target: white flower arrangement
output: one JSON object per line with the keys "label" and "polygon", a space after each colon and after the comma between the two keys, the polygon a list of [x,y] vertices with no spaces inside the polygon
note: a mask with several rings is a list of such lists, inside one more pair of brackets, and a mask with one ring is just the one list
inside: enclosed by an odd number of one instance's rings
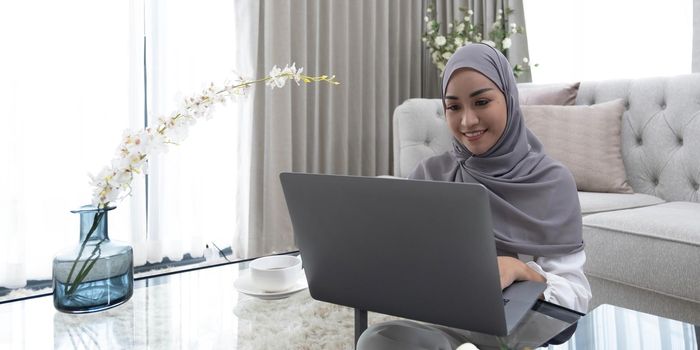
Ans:
{"label": "white flower arrangement", "polygon": [[311,76],[303,75],[303,68],[296,68],[294,64],[285,66],[282,70],[275,65],[267,76],[261,79],[253,80],[240,77],[233,82],[228,82],[219,88],[212,83],[198,95],[183,99],[179,109],[166,117],[160,117],[155,125],[139,130],[127,130],[123,133],[122,142],[117,149],[116,156],[111,163],[94,176],[90,175],[91,180],[90,184],[94,187],[92,202],[94,206],[101,208],[122,199],[130,194],[131,183],[136,174],[147,173],[148,157],[166,151],[169,144],[179,144],[187,137],[189,128],[199,120],[211,118],[213,112],[217,104],[224,104],[229,100],[240,96],[244,96],[253,84],[263,82],[272,89],[284,87],[288,80],[294,80],[295,84],[318,82],[326,82],[336,85],[335,76]]}
{"label": "white flower arrangement", "polygon": [[[507,58],[507,51],[512,45],[511,35],[523,33],[523,28],[515,23],[509,23],[509,18],[515,11],[509,8],[498,9],[496,18],[487,36],[482,30],[483,26],[474,22],[473,18],[474,12],[470,9],[460,8],[464,15],[462,19],[448,23],[446,33],[440,34],[440,24],[435,17],[434,4],[430,3],[426,9],[426,15],[423,19],[426,23],[426,29],[421,40],[427,45],[432,60],[442,75],[447,61],[458,48],[473,42],[481,42],[500,50]],[[522,64],[518,63],[513,64],[513,72],[516,77],[530,69],[529,60],[524,56]]]}
{"label": "white flower arrangement", "polygon": [[[286,65],[282,70],[274,65],[268,76],[256,80],[246,79],[240,76],[233,82],[227,82],[219,88],[212,83],[198,95],[186,98],[182,102],[179,109],[168,116],[158,118],[156,125],[137,130],[126,130],[123,134],[123,140],[117,149],[117,153],[110,166],[105,167],[95,176],[90,175],[93,192],[92,204],[96,207],[106,209],[110,203],[118,201],[130,194],[131,184],[136,174],[146,173],[149,157],[167,150],[168,145],[181,143],[187,136],[189,127],[195,124],[198,120],[211,118],[216,104],[224,104],[229,100],[242,96],[256,83],[265,82],[271,89],[284,87],[287,81],[293,79],[298,86],[302,83],[323,82],[339,85],[334,76],[310,76],[302,74],[303,68],[297,69],[294,63],[292,66]],[[83,253],[88,242],[98,226],[106,210],[95,212],[91,228],[81,243],[79,252],[71,267],[66,283],[66,295],[73,295],[101,255],[100,245],[104,239],[94,246],[93,250],[84,258]],[[81,265],[73,280],[71,279],[82,260]]]}

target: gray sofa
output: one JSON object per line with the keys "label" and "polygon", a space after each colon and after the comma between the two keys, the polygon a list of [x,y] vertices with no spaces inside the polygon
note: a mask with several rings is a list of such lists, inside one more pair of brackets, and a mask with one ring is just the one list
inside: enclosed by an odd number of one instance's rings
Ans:
{"label": "gray sofa", "polygon": [[[700,325],[700,138],[700,74],[670,77],[588,82],[581,82],[576,105],[587,105],[623,98],[627,107],[622,119],[622,154],[628,181],[636,193],[623,194],[579,192],[582,211],[587,258],[585,270],[592,287],[593,299],[589,309],[607,303]],[[437,99],[410,99],[395,109],[393,120],[394,176],[406,177],[420,160],[450,150],[452,136],[445,123],[441,101]]]}

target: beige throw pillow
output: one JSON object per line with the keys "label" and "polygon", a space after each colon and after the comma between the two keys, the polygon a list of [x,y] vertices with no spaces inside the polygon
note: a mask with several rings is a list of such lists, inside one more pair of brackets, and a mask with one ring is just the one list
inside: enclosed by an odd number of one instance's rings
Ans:
{"label": "beige throw pillow", "polygon": [[526,125],[543,144],[545,153],[564,164],[574,175],[578,190],[582,191],[599,192],[633,193],[632,187],[628,184],[621,153],[621,118],[625,108],[622,99],[588,106],[575,106],[523,105],[521,108]]}
{"label": "beige throw pillow", "polygon": [[518,85],[519,97],[519,103],[522,105],[574,105],[575,103],[580,84],[579,81],[575,83],[567,84],[551,84],[545,85],[535,84],[535,85],[526,83]]}

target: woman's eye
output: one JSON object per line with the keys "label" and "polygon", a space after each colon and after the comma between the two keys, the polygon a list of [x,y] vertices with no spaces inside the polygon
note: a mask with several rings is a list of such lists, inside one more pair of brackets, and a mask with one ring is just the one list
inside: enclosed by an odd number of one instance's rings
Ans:
{"label": "woman's eye", "polygon": [[475,103],[476,106],[483,106],[487,105],[490,101],[490,100],[483,99],[481,100],[477,100]]}
{"label": "woman's eye", "polygon": [[457,105],[451,105],[447,107],[447,110],[451,111],[455,111],[459,109],[459,106]]}

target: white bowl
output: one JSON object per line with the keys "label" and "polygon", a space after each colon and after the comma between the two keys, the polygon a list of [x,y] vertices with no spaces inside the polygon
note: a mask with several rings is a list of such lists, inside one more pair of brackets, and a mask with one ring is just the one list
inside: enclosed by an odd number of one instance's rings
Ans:
{"label": "white bowl", "polygon": [[276,292],[283,291],[292,287],[298,280],[301,276],[302,266],[300,257],[288,255],[277,255],[264,257],[253,260],[250,264],[251,279],[254,285],[263,291],[270,292]]}

